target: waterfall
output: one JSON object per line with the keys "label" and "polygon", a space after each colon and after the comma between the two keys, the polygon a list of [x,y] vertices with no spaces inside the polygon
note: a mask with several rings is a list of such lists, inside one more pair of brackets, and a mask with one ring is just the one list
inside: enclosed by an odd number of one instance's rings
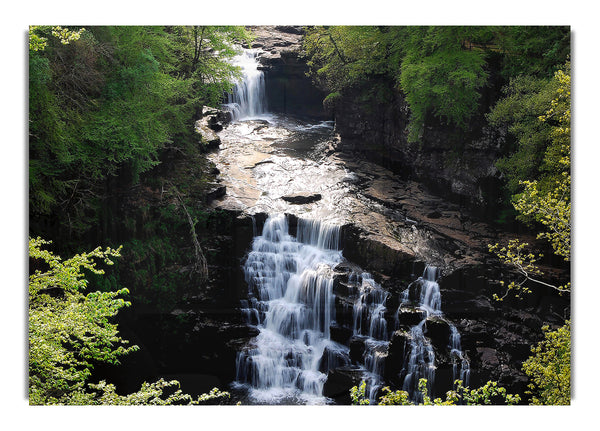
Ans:
{"label": "waterfall", "polygon": [[[290,235],[288,219],[285,215],[272,215],[267,218],[260,234],[255,230],[255,236],[244,264],[244,273],[248,288],[248,299],[241,302],[241,313],[247,324],[255,328],[259,334],[237,354],[235,387],[245,389],[253,402],[269,404],[321,404],[329,402],[322,394],[328,371],[338,367],[351,365],[349,347],[331,340],[330,327],[335,321],[335,296],[333,292],[335,270],[344,260],[340,246],[340,227],[315,220],[298,219],[296,236]],[[437,282],[440,271],[429,265],[421,276],[400,294],[400,306],[396,315],[396,330],[399,324],[398,315],[403,306],[419,309],[422,319],[408,330],[407,353],[403,367],[403,387],[414,401],[421,401],[418,389],[419,378],[427,378],[430,395],[435,380],[436,352],[427,334],[431,318],[446,325],[450,335],[447,344],[452,362],[453,380],[460,378],[467,386],[470,371],[468,359],[461,349],[460,335],[456,327],[445,320],[442,313],[440,288]],[[365,346],[353,367],[362,372],[368,398],[375,404],[379,390],[384,384],[384,366],[388,352],[391,332],[385,317],[390,294],[367,273],[354,265],[348,275],[346,284],[353,300],[351,321],[353,338]]]}
{"label": "waterfall", "polygon": [[232,112],[233,121],[238,120],[255,118],[267,112],[264,73],[259,69],[260,65],[257,59],[257,50],[245,49],[239,55],[235,56],[232,60],[233,65],[241,67],[242,77],[236,82],[232,93],[227,95],[227,103],[225,107]]}
{"label": "waterfall", "polygon": [[359,274],[354,273],[349,276],[349,283],[353,282],[358,289],[359,295],[353,306],[353,335],[365,337],[364,343],[365,349],[363,355],[363,366],[366,372],[364,379],[366,383],[366,393],[371,403],[375,402],[378,389],[383,386],[382,376],[384,371],[384,363],[389,343],[389,338],[387,324],[384,314],[386,310],[385,303],[389,295],[366,271]]}
{"label": "waterfall", "polygon": [[243,303],[242,312],[247,319],[247,323],[256,327],[259,332],[252,344],[238,354],[236,368],[236,382],[248,388],[252,398],[258,402],[271,403],[325,403],[322,392],[328,369],[347,364],[349,348],[330,340],[330,326],[335,317],[333,286],[333,268],[343,259],[339,246],[339,227],[309,220],[299,219],[296,238],[289,234],[288,221],[284,215],[275,215],[266,219],[261,235],[254,238],[251,250],[244,265],[245,278],[249,288],[249,300]]}
{"label": "waterfall", "polygon": [[[418,383],[421,378],[427,378],[428,393],[432,395],[432,389],[435,378],[436,361],[434,348],[423,331],[429,317],[434,316],[442,317],[440,288],[437,282],[439,271],[435,266],[426,266],[423,275],[409,286],[400,296],[401,301],[397,313],[413,299],[418,296],[418,308],[425,312],[424,318],[410,329],[409,344],[409,354],[404,366],[405,375],[402,389],[408,392],[412,400],[421,401],[422,397],[418,390]],[[452,362],[453,376],[452,380],[461,379],[465,385],[469,385],[470,365],[469,361],[461,348],[460,335],[456,327],[451,323],[445,320],[450,332],[448,343]]]}

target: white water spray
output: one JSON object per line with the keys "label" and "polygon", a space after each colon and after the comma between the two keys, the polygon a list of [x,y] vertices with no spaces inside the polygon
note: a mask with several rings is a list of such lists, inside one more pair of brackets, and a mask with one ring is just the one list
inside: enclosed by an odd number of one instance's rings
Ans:
{"label": "white water spray", "polygon": [[244,268],[250,299],[243,311],[250,324],[260,330],[251,347],[238,354],[236,379],[239,385],[247,387],[254,401],[272,404],[281,403],[325,403],[322,392],[327,370],[348,363],[348,348],[330,340],[330,326],[335,316],[332,269],[343,259],[339,247],[339,227],[308,220],[299,220],[297,239],[290,235],[287,220],[284,215],[270,216],[265,222],[261,235],[255,238]]}
{"label": "white water spray", "polygon": [[232,61],[235,66],[240,66],[242,73],[242,77],[236,83],[232,93],[228,95],[228,100],[225,107],[231,111],[234,121],[256,118],[266,113],[267,109],[264,74],[257,59],[257,50],[244,49],[241,54],[234,57]]}

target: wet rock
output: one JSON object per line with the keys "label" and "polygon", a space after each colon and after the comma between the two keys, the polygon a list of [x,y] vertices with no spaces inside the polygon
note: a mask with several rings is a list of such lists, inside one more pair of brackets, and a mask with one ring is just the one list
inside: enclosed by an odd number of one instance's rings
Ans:
{"label": "wet rock", "polygon": [[354,302],[349,298],[344,297],[336,294],[335,299],[335,306],[336,322],[338,326],[343,327],[351,328],[353,325],[353,306]]}
{"label": "wet rock", "polygon": [[370,235],[362,232],[353,225],[343,230],[343,243],[344,255],[350,260],[371,271],[376,271],[391,276],[406,276],[406,274],[410,274],[415,258],[414,252],[398,241],[392,238],[380,235]]}
{"label": "wet rock", "polygon": [[403,307],[398,311],[397,317],[399,325],[407,327],[411,327],[419,323],[426,318],[427,314],[425,311],[418,308],[407,307]]}
{"label": "wet rock", "polygon": [[231,112],[210,107],[204,106],[202,110],[202,116],[195,124],[195,131],[200,134],[202,143],[210,150],[218,148],[222,142],[216,132],[223,130],[224,125],[232,121],[232,116]]}
{"label": "wet rock", "polygon": [[331,325],[330,328],[330,339],[343,345],[347,345],[349,341],[353,334],[352,330],[347,328],[335,325]]}
{"label": "wet rock", "polygon": [[351,361],[356,364],[361,364],[363,355],[365,350],[365,337],[358,337],[356,336],[351,338],[349,346],[350,346],[350,351],[349,353]]}
{"label": "wet rock", "polygon": [[308,69],[303,53],[302,44],[303,30],[302,26],[254,26],[250,28],[255,37],[251,47],[260,47],[258,59],[261,65],[260,69],[264,70],[267,101],[270,111],[275,112],[306,115],[317,118],[330,119],[330,115],[325,112],[322,102],[326,95],[323,91],[315,87],[311,80],[307,75]]}
{"label": "wet rock", "polygon": [[337,403],[342,404],[351,404],[350,393],[350,389],[354,386],[359,385],[362,379],[362,369],[346,366],[330,370],[323,388],[323,396],[331,398]]}
{"label": "wet rock", "polygon": [[424,327],[424,333],[431,341],[433,346],[440,350],[446,350],[449,344],[451,331],[448,322],[444,319],[438,316],[431,316],[427,318]]}
{"label": "wet rock", "polygon": [[322,357],[319,364],[319,371],[326,374],[329,370],[341,367],[350,365],[348,357],[344,355],[342,351],[330,348],[328,345],[324,350]]}
{"label": "wet rock", "polygon": [[216,199],[223,198],[226,194],[226,186],[222,185],[214,185],[206,194],[206,199],[207,203],[208,203]]}
{"label": "wet rock", "polygon": [[292,204],[306,204],[315,202],[321,200],[322,197],[321,194],[315,193],[316,194],[306,193],[299,193],[291,195],[283,196],[282,195],[282,199]]}
{"label": "wet rock", "polygon": [[384,370],[384,377],[397,386],[401,386],[404,376],[404,365],[410,352],[410,347],[411,335],[409,331],[401,330],[397,330],[392,335],[388,348],[388,353],[385,361]]}
{"label": "wet rock", "polygon": [[220,137],[216,134],[214,130],[207,125],[203,120],[197,120],[195,127],[196,132],[200,135],[201,139],[201,143],[208,149],[215,149],[219,147],[221,143]]}
{"label": "wet rock", "polygon": [[353,291],[354,287],[346,282],[347,277],[336,276],[334,279],[333,291],[335,295],[347,297],[351,295]]}
{"label": "wet rock", "polygon": [[232,121],[232,113],[229,111],[206,106],[204,106],[202,110],[202,117],[205,123],[209,125],[215,126],[221,130],[222,130],[223,126],[227,124]]}

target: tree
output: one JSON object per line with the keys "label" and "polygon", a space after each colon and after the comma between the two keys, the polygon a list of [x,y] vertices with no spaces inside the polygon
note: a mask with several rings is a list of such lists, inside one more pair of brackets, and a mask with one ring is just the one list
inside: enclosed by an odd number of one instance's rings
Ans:
{"label": "tree", "polygon": [[545,339],[531,349],[533,354],[523,363],[523,371],[530,377],[529,392],[532,396],[531,400],[533,405],[569,405],[571,397],[571,340],[570,321],[566,321],[565,325],[554,331],[550,331],[548,325],[542,328],[545,332]]}
{"label": "tree", "polygon": [[449,27],[433,26],[431,27],[414,27],[410,29],[405,55],[402,61],[398,80],[400,88],[404,93],[412,114],[408,127],[408,140],[414,142],[418,141],[428,113],[447,123],[466,129],[469,120],[477,110],[480,95],[479,90],[486,84],[488,75],[485,69],[485,50],[473,49],[466,42],[476,42],[482,38],[486,40],[489,36],[486,31],[476,27]]}
{"label": "tree", "polygon": [[[545,113],[539,116],[537,120],[549,126],[549,140],[545,152],[542,167],[544,174],[538,179],[521,181],[524,190],[515,196],[514,206],[522,220],[543,226],[536,238],[548,240],[555,254],[566,261],[570,260],[571,211],[570,190],[571,181],[570,168],[571,97],[570,80],[570,66],[568,62],[564,68],[555,73],[554,95]],[[570,320],[565,325],[551,332],[548,326],[541,328],[546,332],[545,339],[532,348],[533,355],[523,364],[523,371],[531,378],[529,386],[533,404],[570,404]],[[563,286],[547,283],[533,276],[543,274],[536,265],[537,257],[532,253],[522,252],[527,245],[514,238],[504,248],[496,244],[488,246],[505,264],[516,270],[520,277],[521,281],[511,281],[503,297],[494,296],[501,301],[509,292],[514,291],[519,296],[530,291],[527,281],[553,288],[561,292],[570,292],[570,282]]]}
{"label": "tree", "polygon": [[539,78],[528,75],[521,75],[512,78],[503,90],[504,97],[500,100],[496,104],[486,116],[489,123],[494,126],[507,129],[514,141],[507,149],[508,154],[497,161],[496,165],[506,180],[506,189],[510,196],[517,194],[522,188],[520,181],[540,177],[542,170],[542,165],[546,148],[550,139],[550,125],[539,120],[551,104],[556,88],[554,80],[545,77]]}
{"label": "tree", "polygon": [[486,42],[492,37],[490,29],[483,27],[448,27],[442,26],[416,27],[332,26],[308,28],[305,44],[311,76],[318,85],[330,92],[324,102],[329,105],[337,98],[352,91],[358,92],[357,102],[365,104],[386,101],[395,89],[400,89],[405,96],[411,112],[408,129],[410,141],[418,141],[427,116],[431,114],[445,123],[464,128],[478,106],[480,89],[486,84],[488,74],[485,68],[486,50],[473,47],[473,43]]}
{"label": "tree", "polygon": [[324,88],[331,92],[342,92],[360,84],[373,76],[385,74],[389,66],[386,61],[386,46],[383,42],[384,35],[381,28],[369,26],[318,26],[308,28],[304,41],[304,48],[309,56],[307,63],[310,69],[310,74],[320,87]]}
{"label": "tree", "polygon": [[[305,44],[311,76],[317,85],[329,92],[324,102],[330,106],[343,95],[353,96],[354,103],[367,105],[362,109],[369,110],[367,100],[379,102],[388,101],[395,91],[401,90],[410,108],[410,118],[407,128],[409,141],[419,141],[426,121],[432,117],[445,124],[465,130],[478,111],[482,92],[486,88],[495,91],[495,83],[488,82],[491,75],[497,80],[515,79],[511,85],[520,87],[538,85],[529,81],[544,80],[550,78],[556,64],[564,63],[568,58],[570,46],[569,27],[517,26],[510,27],[490,26],[320,26],[307,29]],[[516,103],[511,106],[521,112],[532,112],[523,109]],[[532,77],[520,79],[519,75]]]}
{"label": "tree", "polygon": [[236,70],[228,61],[236,52],[235,43],[247,41],[248,37],[243,27],[222,27],[99,26],[83,29],[45,26],[30,28],[29,167],[30,209],[34,222],[54,217],[48,224],[63,226],[71,233],[80,234],[97,223],[103,202],[116,180],[124,185],[138,182],[140,176],[159,164],[164,151],[169,148],[184,151],[188,145],[197,145],[193,125],[204,104],[215,105],[222,101],[223,94],[233,86]]}
{"label": "tree", "polygon": [[120,256],[120,249],[96,249],[91,252],[78,254],[65,261],[42,247],[51,243],[38,237],[29,239],[29,252],[31,267],[35,268],[29,278],[29,402],[33,405],[60,404],[156,404],[195,404],[228,400],[229,394],[216,389],[195,399],[181,392],[178,381],[167,382],[161,379],[153,384],[144,383],[140,391],[124,396],[116,394],[116,387],[103,381],[93,385],[89,380],[95,363],[119,364],[119,357],[140,349],[136,346],[128,346],[128,342],[119,336],[117,324],[110,322],[117,312],[130,304],[121,297],[128,294],[127,288],[114,292],[87,292],[88,281],[85,277],[85,271],[101,276],[104,272],[97,264],[113,265],[113,258]]}
{"label": "tree", "polygon": [[[536,238],[548,240],[555,254],[562,257],[566,261],[570,260],[571,213],[570,188],[571,183],[570,166],[570,120],[571,116],[570,105],[570,65],[566,64],[564,70],[556,71],[555,78],[557,85],[554,89],[554,96],[544,114],[537,117],[537,121],[550,126],[542,168],[544,173],[539,179],[519,181],[524,191],[515,195],[513,204],[521,220],[531,223],[537,223],[543,227]],[[570,291],[570,282],[562,287],[544,282],[533,276],[542,274],[535,262],[540,259],[536,254],[523,251],[528,244],[514,239],[502,248],[499,244],[489,245],[490,251],[494,253],[507,265],[516,271],[520,276],[520,281],[513,281],[507,286],[507,290],[502,298],[495,295],[496,299],[502,299],[511,291],[528,293],[529,289],[525,283],[529,281],[551,287],[562,292]]]}
{"label": "tree", "polygon": [[119,250],[108,248],[103,251],[99,248],[91,252],[79,254],[65,261],[41,247],[50,243],[39,238],[29,240],[29,254],[33,267],[38,268],[29,276],[29,391],[31,404],[68,403],[72,394],[83,390],[86,381],[90,376],[94,361],[117,364],[119,357],[138,348],[134,346],[127,346],[127,342],[119,337],[117,326],[109,321],[119,310],[129,304],[120,297],[128,293],[126,289],[115,292],[96,292],[86,293],[87,281],[84,277],[83,269],[102,275],[103,270],[98,268],[95,260],[100,260],[109,265],[113,264],[111,258],[119,256]]}

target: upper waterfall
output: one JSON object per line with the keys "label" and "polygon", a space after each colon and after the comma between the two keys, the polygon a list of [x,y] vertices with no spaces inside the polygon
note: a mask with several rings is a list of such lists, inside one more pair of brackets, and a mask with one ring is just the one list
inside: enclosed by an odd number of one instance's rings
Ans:
{"label": "upper waterfall", "polygon": [[241,68],[242,76],[236,83],[232,93],[228,94],[226,107],[231,111],[234,120],[238,120],[254,118],[258,117],[266,113],[267,109],[264,74],[257,59],[258,50],[254,49],[244,49],[241,53],[233,58],[232,63]]}

